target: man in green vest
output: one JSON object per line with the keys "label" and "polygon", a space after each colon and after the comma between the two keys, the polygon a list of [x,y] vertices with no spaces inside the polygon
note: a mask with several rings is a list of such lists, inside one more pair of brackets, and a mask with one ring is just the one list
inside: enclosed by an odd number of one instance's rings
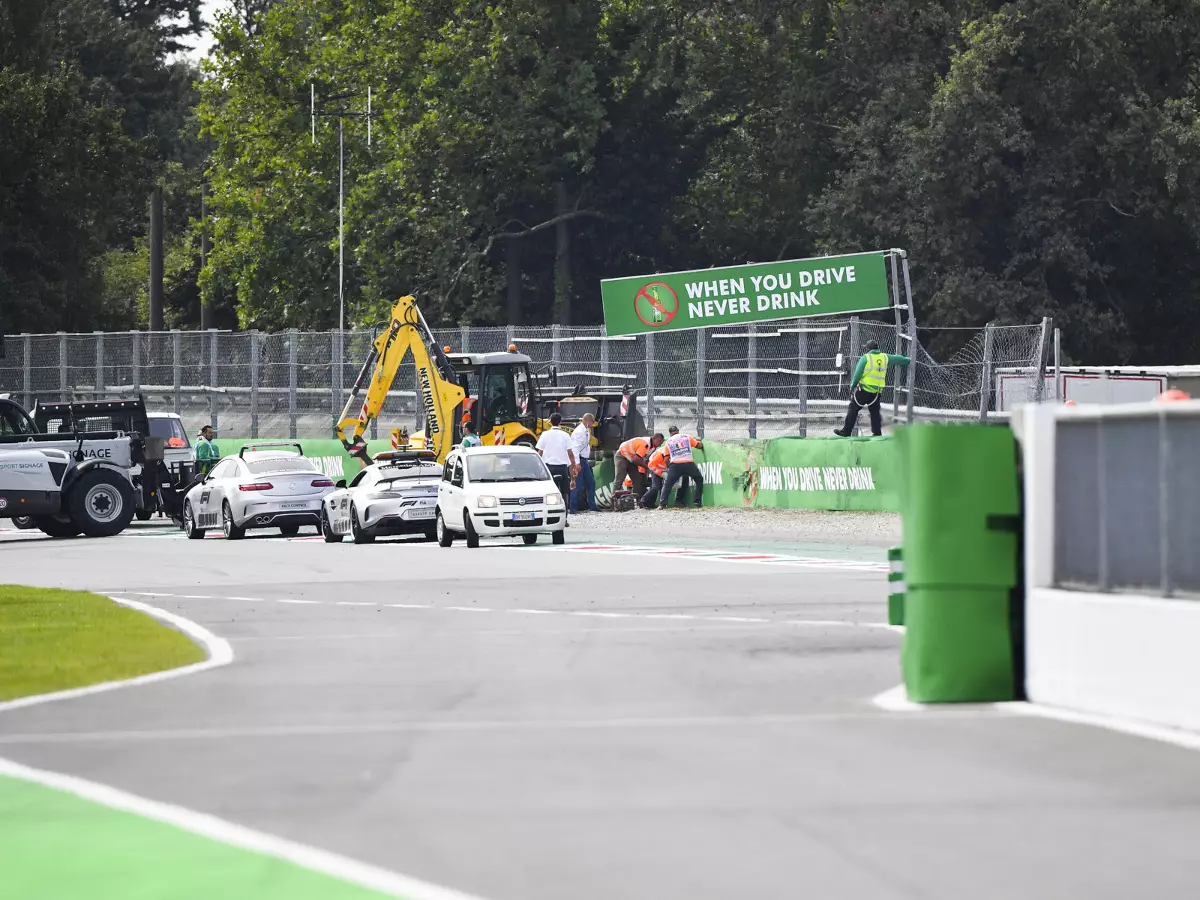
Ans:
{"label": "man in green vest", "polygon": [[851,399],[843,428],[833,430],[837,436],[849,437],[856,426],[860,410],[868,408],[873,436],[882,435],[882,420],[880,406],[881,394],[885,386],[889,363],[905,367],[909,365],[910,359],[902,355],[879,352],[877,340],[870,340],[864,347],[864,352],[856,367],[851,385]]}
{"label": "man in green vest", "polygon": [[199,431],[198,438],[195,449],[196,467],[196,476],[202,476],[207,475],[220,459],[220,454],[219,450],[212,440],[214,431],[210,425],[203,425]]}

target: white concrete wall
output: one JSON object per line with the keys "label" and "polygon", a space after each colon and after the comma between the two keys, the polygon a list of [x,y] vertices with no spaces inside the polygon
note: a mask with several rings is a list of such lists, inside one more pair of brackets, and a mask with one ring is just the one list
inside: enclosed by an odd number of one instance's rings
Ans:
{"label": "white concrete wall", "polygon": [[[1077,409],[1048,406],[1021,408],[1013,420],[1021,444],[1024,471],[1026,610],[1026,689],[1030,700],[1049,706],[1140,721],[1150,724],[1200,731],[1200,600],[1058,589],[1054,584],[1055,435],[1058,419],[1082,415]],[[1198,403],[1176,406],[1172,411],[1199,413]],[[1149,407],[1136,413],[1154,415],[1158,411]],[[1091,410],[1088,415],[1104,414],[1104,410]]]}
{"label": "white concrete wall", "polygon": [[1026,604],[1027,694],[1032,701],[1056,707],[1139,720],[1148,723],[1200,731],[1200,602],[1118,594],[1104,594],[1039,587],[1028,590]]}

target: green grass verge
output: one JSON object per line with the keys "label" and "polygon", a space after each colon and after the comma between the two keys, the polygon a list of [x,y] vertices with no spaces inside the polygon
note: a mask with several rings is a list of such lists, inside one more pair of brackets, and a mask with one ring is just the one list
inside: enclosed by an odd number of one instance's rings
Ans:
{"label": "green grass verge", "polygon": [[117,605],[107,598],[85,592],[0,585],[0,701],[133,677],[198,662],[206,658],[203,650],[185,636],[142,613]]}

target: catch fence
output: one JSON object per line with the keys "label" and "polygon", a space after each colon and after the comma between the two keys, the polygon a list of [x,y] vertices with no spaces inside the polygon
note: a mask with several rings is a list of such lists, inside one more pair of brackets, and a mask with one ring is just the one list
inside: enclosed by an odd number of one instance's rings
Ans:
{"label": "catch fence", "polygon": [[[913,376],[893,367],[882,400],[886,424],[911,418],[970,420],[1005,414],[996,408],[996,371],[1001,368],[1036,372],[1044,365],[1050,325],[989,326],[962,335],[962,347],[940,363],[923,346],[937,334],[920,328],[915,338],[892,323],[846,317],[608,338],[601,327],[466,327],[434,330],[437,340],[457,352],[501,351],[514,344],[532,359],[534,373],[556,370],[559,385],[636,389],[650,427],[661,430],[672,424],[715,440],[827,433],[844,416],[851,374],[864,342],[875,338],[882,350],[913,358]],[[144,394],[149,409],[179,413],[191,432],[207,422],[226,437],[328,437],[375,336],[370,331],[292,332],[274,333],[213,331],[23,334],[6,336],[0,363],[0,389],[25,403]],[[413,370],[403,366],[374,429],[421,426]]]}

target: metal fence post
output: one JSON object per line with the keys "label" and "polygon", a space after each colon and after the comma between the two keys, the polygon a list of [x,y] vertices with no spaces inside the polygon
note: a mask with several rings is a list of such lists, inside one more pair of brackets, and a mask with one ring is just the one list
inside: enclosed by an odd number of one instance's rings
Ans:
{"label": "metal fence post", "polygon": [[22,333],[23,359],[23,380],[24,404],[27,409],[33,406],[32,381],[32,367],[31,363],[32,347],[31,335],[28,333]]}
{"label": "metal fence post", "polygon": [[984,347],[980,387],[980,398],[979,417],[981,422],[986,422],[988,418],[991,390],[991,367],[993,352],[994,330],[993,324],[989,322],[985,327]]}
{"label": "metal fence post", "polygon": [[140,333],[135,330],[130,330],[131,348],[131,378],[133,393],[140,393]]}
{"label": "metal fence post", "polygon": [[470,352],[470,326],[464,325],[460,327],[461,352],[465,353]]}
{"label": "metal fence post", "polygon": [[[1172,461],[1170,451],[1170,430],[1166,422],[1165,405],[1160,405],[1158,416],[1159,429],[1159,507],[1158,540],[1160,551],[1160,589],[1163,597],[1171,597],[1174,593],[1174,587],[1171,575],[1169,546],[1170,542],[1170,511],[1169,507],[1171,490],[1170,476]],[[1058,334],[1056,329],[1056,344]]]}
{"label": "metal fence post", "polygon": [[[859,319],[856,315],[850,318],[849,333],[849,360],[857,361],[860,346]],[[858,426],[856,424],[850,433],[853,435],[858,435]],[[853,368],[853,363],[851,366],[851,377],[852,379]]]}
{"label": "metal fence post", "polygon": [[696,345],[695,349],[696,365],[696,373],[695,377],[696,395],[697,434],[699,438],[703,439],[705,428],[705,386],[706,364],[705,358],[706,354],[706,330],[702,328],[696,330]]}
{"label": "metal fence post", "polygon": [[515,333],[515,326],[509,324],[506,329],[506,341],[505,350],[516,342]]}
{"label": "metal fence post", "polygon": [[912,296],[907,253],[902,260],[902,269],[908,312],[909,352],[910,363],[907,368],[906,405],[906,421],[910,424],[913,420],[915,378],[916,370],[919,363],[918,358],[917,328],[915,314],[915,308]]}
{"label": "metal fence post", "polygon": [[1054,330],[1054,345],[1053,349],[1054,357],[1055,387],[1055,399],[1060,402],[1063,400],[1064,386],[1061,361],[1061,329],[1056,327]]}
{"label": "metal fence post", "polygon": [[95,364],[94,399],[98,400],[102,399],[105,392],[104,361],[104,355],[105,333],[101,331],[94,331],[95,347]]}
{"label": "metal fence post", "polygon": [[250,336],[250,438],[258,438],[259,419],[258,396],[259,381],[260,335],[257,330],[251,330]]}
{"label": "metal fence post", "polygon": [[1052,327],[1052,321],[1051,317],[1044,317],[1042,323],[1042,328],[1039,338],[1037,354],[1037,381],[1035,387],[1035,402],[1041,403],[1045,397],[1044,383],[1046,371],[1046,361]]}
{"label": "metal fence post", "polygon": [[59,339],[59,365],[60,399],[63,402],[71,402],[71,397],[68,385],[67,354],[67,337],[66,332],[57,332]]}
{"label": "metal fence post", "polygon": [[[897,254],[893,252],[889,254],[891,277],[892,297],[895,326],[895,353],[903,355],[903,328],[900,305],[899,278],[897,263]],[[898,419],[899,399],[900,390],[895,383],[892,387],[893,410],[892,421],[894,426]]]}
{"label": "metal fence post", "polygon": [[218,431],[218,407],[216,390],[219,381],[218,368],[218,336],[219,332],[212,328],[209,332],[210,340],[210,354],[209,401],[210,423],[214,431]]}
{"label": "metal fence post", "polygon": [[181,342],[181,335],[179,330],[171,329],[173,356],[173,399],[174,403],[173,410],[177,416],[181,411],[181,381],[182,377]]}
{"label": "metal fence post", "polygon": [[551,364],[556,368],[560,365],[561,359],[561,347],[560,343],[561,337],[561,326],[556,323],[551,325],[551,336],[552,340],[551,347]]}
{"label": "metal fence post", "polygon": [[297,435],[297,385],[298,339],[298,329],[289,329],[287,333],[289,346],[289,388],[288,401],[289,423],[289,438],[295,439]]}
{"label": "metal fence post", "polygon": [[600,369],[603,376],[602,380],[605,386],[608,384],[608,378],[610,366],[610,357],[609,342],[607,338],[606,326],[600,326]]}
{"label": "metal fence post", "polygon": [[757,408],[757,326],[749,324],[747,341],[748,353],[748,362],[747,385],[749,413],[748,426],[748,437],[754,440],[757,436],[757,424],[756,420]]}
{"label": "metal fence post", "polygon": [[799,435],[807,438],[808,390],[808,333],[802,326],[799,330],[798,339],[799,400],[799,410],[800,414]]}
{"label": "metal fence post", "polygon": [[654,354],[654,334],[645,334],[646,386],[646,408],[644,416],[649,431],[653,432],[654,424],[655,369]]}

